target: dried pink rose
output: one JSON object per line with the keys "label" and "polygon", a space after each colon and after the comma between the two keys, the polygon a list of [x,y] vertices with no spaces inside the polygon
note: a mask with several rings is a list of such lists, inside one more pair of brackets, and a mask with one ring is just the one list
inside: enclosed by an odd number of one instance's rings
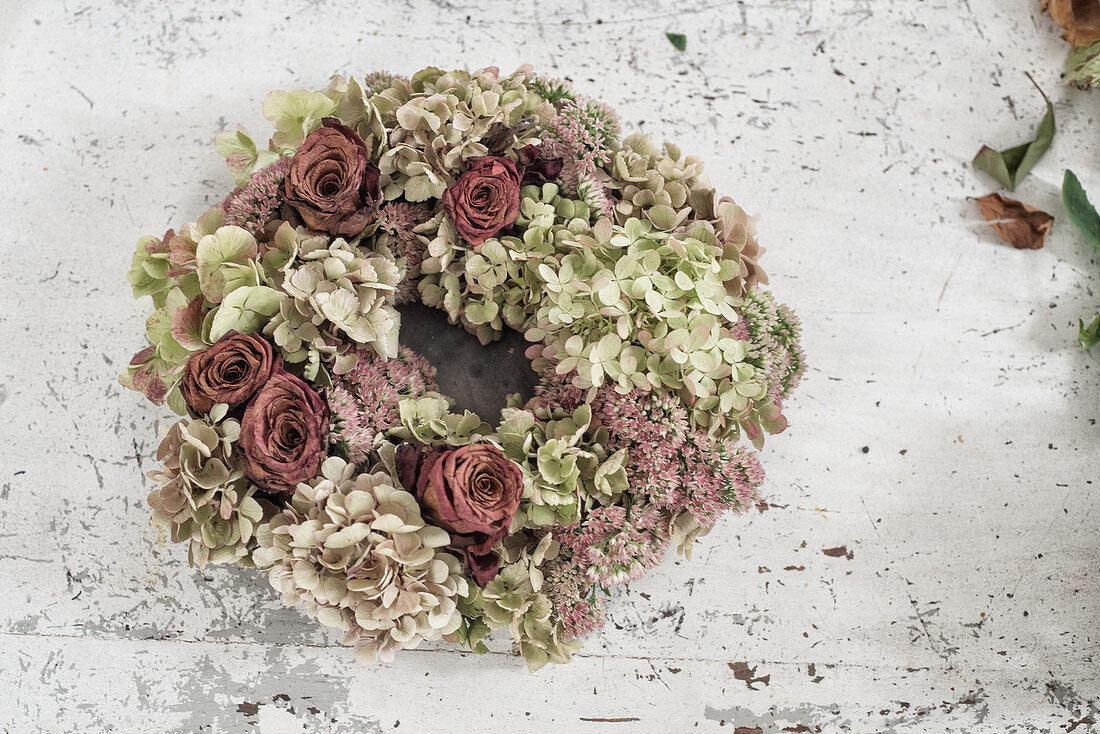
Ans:
{"label": "dried pink rose", "polygon": [[299,483],[316,475],[326,456],[329,427],[329,410],[327,404],[306,382],[284,371],[277,371],[250,401],[242,419],[239,443],[242,454],[242,465],[246,476],[259,487],[275,492],[290,492]]}
{"label": "dried pink rose", "polygon": [[307,136],[291,161],[283,186],[283,196],[310,228],[343,237],[355,237],[377,218],[381,197],[379,168],[370,160],[370,151],[357,133],[334,118],[324,118],[322,127]]}
{"label": "dried pink rose", "polygon": [[475,247],[516,221],[519,210],[521,175],[514,160],[506,157],[492,156],[470,157],[466,162],[466,170],[443,193],[442,204],[459,234],[468,242]]}

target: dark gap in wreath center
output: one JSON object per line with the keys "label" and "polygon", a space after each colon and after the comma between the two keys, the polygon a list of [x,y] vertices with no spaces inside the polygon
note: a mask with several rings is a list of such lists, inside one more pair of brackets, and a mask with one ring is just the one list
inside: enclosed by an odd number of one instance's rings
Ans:
{"label": "dark gap in wreath center", "polygon": [[498,423],[508,394],[519,393],[525,401],[533,396],[538,379],[524,353],[530,344],[519,332],[506,328],[502,339],[484,346],[473,336],[459,326],[451,325],[443,311],[415,302],[397,307],[401,317],[400,342],[425,358],[437,369],[436,381],[442,393],[454,399],[454,412],[470,410],[495,427]]}

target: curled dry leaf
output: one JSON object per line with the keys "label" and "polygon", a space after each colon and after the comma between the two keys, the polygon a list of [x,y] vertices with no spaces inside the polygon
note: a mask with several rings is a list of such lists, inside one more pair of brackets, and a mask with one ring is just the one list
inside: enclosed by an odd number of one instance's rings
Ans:
{"label": "curled dry leaf", "polygon": [[1051,230],[1054,219],[1051,215],[1022,203],[995,193],[975,199],[983,214],[1002,240],[1018,249],[1039,249],[1043,247],[1047,235]]}
{"label": "curled dry leaf", "polygon": [[1100,3],[1095,0],[1041,0],[1041,11],[1048,11],[1053,21],[1066,30],[1061,37],[1073,46],[1087,46],[1100,40]]}
{"label": "curled dry leaf", "polygon": [[1053,107],[1049,99],[1028,74],[1028,78],[1043,98],[1046,105],[1046,112],[1036,130],[1033,140],[1014,147],[998,151],[983,145],[973,160],[973,165],[993,177],[1007,189],[1013,192],[1017,185],[1046,153],[1050,146],[1055,132],[1055,120]]}

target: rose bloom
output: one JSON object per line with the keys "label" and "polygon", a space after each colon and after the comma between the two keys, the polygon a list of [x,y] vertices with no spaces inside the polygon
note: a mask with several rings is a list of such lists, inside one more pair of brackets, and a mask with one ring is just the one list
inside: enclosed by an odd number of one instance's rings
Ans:
{"label": "rose bloom", "polygon": [[244,473],[257,486],[275,492],[292,491],[298,483],[316,476],[326,455],[329,427],[329,410],[327,405],[306,382],[284,371],[277,371],[250,402],[243,415],[239,442]]}
{"label": "rose bloom", "polygon": [[257,390],[261,388],[281,365],[281,359],[274,355],[271,344],[261,336],[239,334],[231,331],[210,347],[189,357],[180,386],[181,393],[188,407],[197,414],[207,413],[215,403],[226,403],[232,409],[246,402]]}
{"label": "rose bloom", "polygon": [[518,217],[520,196],[521,175],[514,161],[508,157],[481,156],[469,158],[466,162],[466,169],[444,192],[442,198],[443,207],[460,235],[473,246],[478,246],[504,228],[514,223]]}
{"label": "rose bloom", "polygon": [[357,133],[334,118],[324,118],[322,127],[307,136],[293,158],[283,184],[283,197],[299,214],[308,227],[342,237],[355,237],[376,219],[381,201],[380,171],[370,159],[370,151]]}
{"label": "rose bloom", "polygon": [[542,155],[543,151],[536,145],[528,145],[518,150],[519,163],[522,170],[521,183],[543,183],[556,180],[560,175],[564,165],[563,158],[547,158]]}
{"label": "rose bloom", "polygon": [[461,553],[468,569],[478,585],[484,587],[499,572],[500,558],[491,548],[506,536],[518,508],[523,486],[522,474],[518,466],[492,444],[474,444],[452,448],[430,448],[403,443],[396,451],[396,468],[401,485],[417,496],[427,521],[449,532],[451,539],[449,547]]}

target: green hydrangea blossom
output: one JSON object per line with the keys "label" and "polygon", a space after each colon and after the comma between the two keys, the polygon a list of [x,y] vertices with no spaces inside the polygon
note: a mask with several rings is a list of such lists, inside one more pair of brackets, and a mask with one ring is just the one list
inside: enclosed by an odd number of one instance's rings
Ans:
{"label": "green hydrangea blossom", "polygon": [[591,406],[581,405],[571,415],[557,414],[549,420],[537,420],[532,412],[515,408],[505,408],[496,434],[506,456],[519,465],[524,475],[525,490],[516,522],[517,527],[537,528],[556,524],[569,525],[579,521],[584,511],[597,503],[607,504],[626,489],[625,449],[610,454],[604,447],[607,441],[607,429],[592,427]]}

